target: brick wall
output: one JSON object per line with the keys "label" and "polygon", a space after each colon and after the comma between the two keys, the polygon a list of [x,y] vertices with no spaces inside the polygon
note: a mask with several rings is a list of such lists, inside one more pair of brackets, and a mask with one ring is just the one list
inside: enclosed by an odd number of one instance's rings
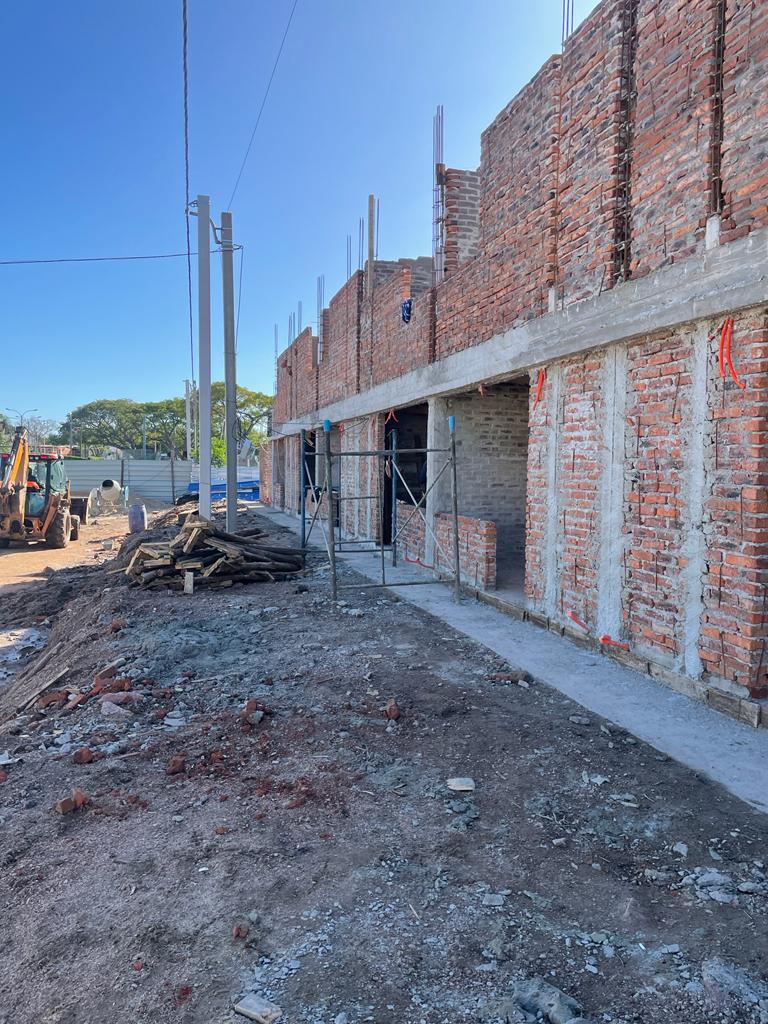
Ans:
{"label": "brick wall", "polygon": [[553,57],[483,133],[481,147],[480,256],[467,262],[438,286],[436,300],[436,357],[480,343],[507,327],[547,312],[548,289],[553,279],[552,243],[554,223],[556,156],[555,142],[558,116],[559,59]]}
{"label": "brick wall", "polygon": [[267,505],[272,505],[272,450],[274,441],[266,441],[260,449],[259,456],[259,488],[260,500]]}
{"label": "brick wall", "polygon": [[768,225],[768,146],[765,141],[768,134],[768,5],[762,0],[726,0],[726,32],[724,58],[724,137],[722,151],[722,173],[725,195],[721,241],[727,241],[745,234],[754,228]]}
{"label": "brick wall", "polygon": [[397,501],[397,509],[398,549],[404,561],[411,562],[423,563],[425,559],[425,539],[426,529],[424,520],[411,502]]}
{"label": "brick wall", "polygon": [[[374,309],[369,308],[364,272],[356,272],[331,301],[324,315],[323,359],[317,372],[310,362],[311,342],[291,347],[281,358],[274,418],[279,424],[307,407],[314,388],[320,407],[488,338],[548,310],[550,285],[559,284],[558,300],[565,305],[605,291],[624,276],[620,256],[626,227],[621,212],[623,171],[628,168],[630,270],[638,277],[702,248],[707,218],[712,211],[713,152],[720,152],[724,200],[721,240],[727,241],[768,223],[768,4],[752,0],[604,0],[566,42],[563,57],[552,57],[482,134],[482,161],[477,171],[445,170],[446,279],[429,295],[429,260],[375,261]],[[722,145],[717,150],[716,41],[720,4],[725,3],[723,76]],[[411,325],[403,325],[397,307],[407,292],[416,297]]]}
{"label": "brick wall", "polygon": [[614,282],[614,227],[617,214],[616,189],[621,151],[619,136],[619,101],[623,0],[602,2],[566,42],[562,58],[560,135],[558,165],[557,270],[559,304],[567,305],[610,288]]}
{"label": "brick wall", "polygon": [[623,619],[625,633],[638,648],[670,665],[679,657],[683,641],[684,607],[687,598],[683,550],[685,525],[687,436],[692,414],[691,366],[694,360],[692,331],[688,330],[654,336],[629,346],[627,358],[627,422],[625,476],[626,507],[624,529],[628,538],[624,568]]}
{"label": "brick wall", "polygon": [[456,417],[458,496],[459,512],[465,515],[493,521],[497,528],[499,549],[507,553],[522,553],[524,549],[528,410],[528,384],[513,383],[484,388],[484,394],[477,392],[451,399],[451,411]]}
{"label": "brick wall", "polygon": [[[558,541],[556,552],[558,567],[558,592],[556,600],[561,616],[566,616],[569,609],[594,628],[597,621],[597,588],[598,584],[600,493],[601,453],[603,444],[601,415],[602,409],[602,354],[598,352],[566,361],[561,366],[559,424],[556,475],[559,504],[557,521]],[[552,495],[548,487],[545,493]]]}
{"label": "brick wall", "polygon": [[635,70],[637,92],[631,162],[632,276],[640,276],[692,253],[703,242],[705,223],[710,212],[709,153],[712,131],[711,77],[713,70],[715,27],[714,0],[698,0],[692,4],[665,0],[639,0]]}
{"label": "brick wall", "polygon": [[[479,590],[493,590],[496,584],[496,523],[478,518],[460,515],[458,519],[460,579],[464,583]],[[454,574],[453,516],[447,513],[438,513],[435,517],[434,530],[437,543],[435,550],[435,569],[450,575]]]}
{"label": "brick wall", "polygon": [[[376,456],[349,455],[339,458],[340,525],[344,535],[350,538],[379,540],[380,506],[382,460]],[[350,452],[383,450],[384,445],[384,416],[379,415],[347,421],[339,425],[339,451]],[[345,498],[364,498],[364,500],[345,500]],[[334,442],[331,450],[337,450]]]}
{"label": "brick wall", "polygon": [[[407,264],[402,266],[375,287],[373,298],[373,315],[368,300],[364,304],[364,336],[370,340],[363,354],[363,363],[368,366],[369,380],[372,385],[400,376],[410,370],[428,363],[431,355],[434,309],[432,292],[424,289],[424,268]],[[410,322],[404,323],[401,313],[401,302],[414,295]],[[431,277],[431,263],[426,273]]]}
{"label": "brick wall", "polygon": [[[732,348],[735,365],[745,388],[720,377],[718,356],[720,323],[702,322],[672,331],[654,334],[617,348],[625,355],[619,372],[609,373],[612,349],[551,365],[538,407],[531,408],[528,464],[526,593],[531,607],[567,625],[571,610],[595,637],[612,609],[605,610],[606,577],[615,576],[614,600],[620,637],[635,654],[681,673],[694,675],[759,696],[768,694],[768,617],[764,610],[768,588],[768,396],[768,311],[735,316]],[[613,514],[606,493],[606,475],[616,471],[622,494]],[[617,418],[610,452],[605,451],[606,421]]]}
{"label": "brick wall", "polygon": [[717,330],[713,331],[709,371],[709,415],[711,419],[709,451],[707,461],[707,496],[704,513],[704,532],[706,539],[706,566],[703,621],[700,652],[706,671],[715,678],[721,677],[746,687],[754,697],[768,697],[768,658],[766,654],[768,574],[768,394],[768,309],[735,317],[732,348],[734,363],[746,389],[740,390],[730,378],[721,379],[717,367]]}
{"label": "brick wall", "polygon": [[355,272],[331,300],[324,317],[323,356],[318,368],[318,400],[320,408],[357,392],[359,385],[359,360],[360,310],[362,298],[363,272]]}
{"label": "brick wall", "polygon": [[451,273],[468,260],[478,255],[480,244],[480,192],[481,184],[479,170],[465,170],[449,168],[445,171],[444,211],[444,270],[446,275]]}

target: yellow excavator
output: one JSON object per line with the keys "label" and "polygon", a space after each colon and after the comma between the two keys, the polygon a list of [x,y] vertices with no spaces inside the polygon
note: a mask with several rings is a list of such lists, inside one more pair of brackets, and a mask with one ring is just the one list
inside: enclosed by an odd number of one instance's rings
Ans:
{"label": "yellow excavator", "polygon": [[25,543],[39,541],[47,543],[50,547],[63,548],[78,538],[81,520],[76,503],[72,498],[63,460],[59,456],[31,454],[26,428],[17,427],[9,453],[0,454],[0,547],[7,547],[13,542]]}

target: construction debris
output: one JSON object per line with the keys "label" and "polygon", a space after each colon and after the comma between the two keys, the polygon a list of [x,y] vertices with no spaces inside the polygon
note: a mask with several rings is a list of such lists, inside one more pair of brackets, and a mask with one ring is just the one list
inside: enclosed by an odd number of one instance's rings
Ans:
{"label": "construction debris", "polygon": [[177,537],[169,542],[147,542],[139,545],[124,572],[133,582],[149,588],[170,588],[192,593],[201,586],[230,587],[235,583],[274,582],[290,578],[303,570],[303,553],[300,549],[277,547],[259,541],[267,535],[262,529],[255,527],[238,534],[231,534],[219,529],[207,520],[190,517],[183,525]]}
{"label": "construction debris", "polygon": [[234,1009],[236,1013],[260,1024],[272,1024],[279,1019],[282,1014],[281,1008],[257,995],[251,993],[235,1005]]}

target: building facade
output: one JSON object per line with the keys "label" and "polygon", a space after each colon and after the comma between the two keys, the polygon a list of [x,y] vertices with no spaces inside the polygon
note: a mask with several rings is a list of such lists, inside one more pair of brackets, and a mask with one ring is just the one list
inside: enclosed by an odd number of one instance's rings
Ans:
{"label": "building facade", "polygon": [[[280,356],[271,437],[262,455],[262,495],[274,507],[297,513],[300,499],[299,431],[321,450],[323,420],[332,421],[332,449],[382,448],[396,423],[399,447],[445,447],[448,415],[456,416],[461,576],[466,586],[549,628],[577,637],[755,725],[768,694],[768,4],[755,0],[604,0],[482,134],[481,163],[476,171],[440,168],[439,276],[430,258],[375,261],[352,275],[323,311],[318,337],[305,329]],[[374,507],[387,485],[362,459],[342,461],[340,490],[372,499],[341,505],[338,522],[345,537],[376,539],[382,520]],[[410,560],[439,568],[450,493],[447,478],[436,483],[426,500],[429,531],[411,522],[403,541]],[[438,456],[428,455],[426,465],[409,467],[412,481],[434,478]]]}

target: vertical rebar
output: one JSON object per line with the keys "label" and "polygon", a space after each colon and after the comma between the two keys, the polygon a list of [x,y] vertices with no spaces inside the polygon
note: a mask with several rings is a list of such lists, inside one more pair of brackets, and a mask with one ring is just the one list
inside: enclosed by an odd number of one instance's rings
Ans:
{"label": "vertical rebar", "polygon": [[397,450],[398,438],[397,429],[393,428],[391,432],[391,447],[392,451],[391,460],[391,547],[391,563],[393,567],[397,565]]}
{"label": "vertical rebar", "polygon": [[331,424],[329,420],[325,420],[323,424],[325,439],[325,462],[326,478],[325,483],[328,512],[328,548],[331,571],[332,599],[335,603],[337,599],[337,578],[334,517],[332,494],[332,464],[331,441]]}
{"label": "vertical rebar", "polygon": [[455,573],[454,590],[455,601],[460,602],[461,593],[459,549],[458,508],[457,479],[455,425],[455,416],[451,415],[448,419],[450,438],[451,479],[453,526],[453,544]]}

